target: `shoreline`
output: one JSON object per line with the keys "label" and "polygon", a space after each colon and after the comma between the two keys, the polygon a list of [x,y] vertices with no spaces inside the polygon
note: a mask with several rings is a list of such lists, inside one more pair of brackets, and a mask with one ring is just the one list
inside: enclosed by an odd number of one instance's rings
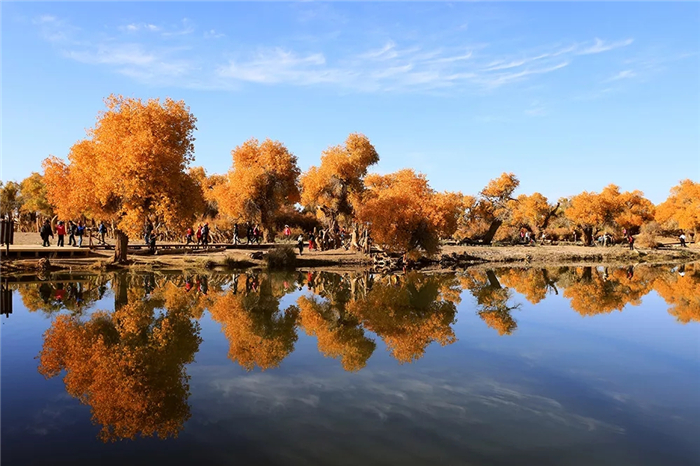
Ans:
{"label": "shoreline", "polygon": [[[641,264],[678,264],[700,261],[700,248],[697,243],[688,248],[636,249],[632,251],[622,246],[611,247],[567,245],[508,246],[444,246],[440,255],[430,259],[422,259],[413,265],[410,269],[431,272],[443,271],[448,272],[479,266],[496,267],[585,266],[607,265],[626,266]],[[3,259],[0,263],[0,271],[3,276],[34,271],[85,271],[144,270],[237,270],[266,267],[263,256],[270,248],[270,244],[258,248],[205,252],[165,253],[154,255],[128,255],[129,262],[124,264],[112,264],[112,250],[91,251],[88,256],[43,259],[37,258]],[[380,253],[369,256],[356,252],[341,250],[324,251],[304,252],[300,257],[297,253],[294,269],[353,271],[357,270],[390,273],[404,269],[397,258]]]}

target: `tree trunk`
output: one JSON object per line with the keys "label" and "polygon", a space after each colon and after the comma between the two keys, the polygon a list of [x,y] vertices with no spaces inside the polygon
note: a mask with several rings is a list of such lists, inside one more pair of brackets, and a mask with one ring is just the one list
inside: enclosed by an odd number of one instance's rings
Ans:
{"label": "tree trunk", "polygon": [[115,229],[116,242],[115,246],[114,261],[116,263],[122,263],[127,261],[127,257],[128,237],[124,232],[118,229]]}
{"label": "tree trunk", "polygon": [[488,244],[490,245],[498,229],[499,229],[503,222],[501,220],[495,219],[491,224],[488,231],[484,237],[483,238],[483,242],[484,244]]}
{"label": "tree trunk", "polygon": [[551,210],[549,211],[544,220],[542,224],[539,228],[539,232],[545,231],[551,218],[556,213],[560,206],[560,203],[557,203],[555,207]]}
{"label": "tree trunk", "polygon": [[593,228],[591,227],[584,227],[583,229],[582,227],[583,235],[583,242],[585,246],[590,246],[592,245],[593,237]]}

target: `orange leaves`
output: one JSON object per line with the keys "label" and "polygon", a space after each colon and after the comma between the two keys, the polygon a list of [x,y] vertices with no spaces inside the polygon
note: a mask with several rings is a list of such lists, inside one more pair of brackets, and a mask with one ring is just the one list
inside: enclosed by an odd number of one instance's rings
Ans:
{"label": "orange leaves", "polygon": [[696,230],[700,228],[700,184],[689,179],[681,181],[679,185],[672,188],[671,193],[667,200],[658,206],[656,213],[657,220],[661,223],[669,223],[683,229]]}
{"label": "orange leaves", "polygon": [[113,313],[97,312],[86,322],[64,315],[59,316],[45,334],[40,359],[39,372],[48,377],[53,377],[66,370],[64,381],[68,393],[91,407],[94,422],[102,426],[100,437],[105,441],[127,438],[156,436],[163,438],[177,435],[190,414],[186,400],[189,395],[188,377],[183,366],[192,361],[201,341],[197,324],[192,322],[188,313],[176,310],[165,315],[155,315],[147,302],[136,300]]}
{"label": "orange leaves", "polygon": [[334,220],[338,215],[352,216],[354,207],[364,189],[363,180],[367,173],[368,167],[378,162],[379,156],[367,137],[361,134],[353,133],[348,136],[344,145],[331,147],[324,151],[321,157],[321,165],[317,167],[312,167],[301,177],[300,182],[302,188],[301,203],[306,207],[318,213],[319,217],[326,217],[330,220]]}
{"label": "orange leaves", "polygon": [[262,282],[259,293],[235,294],[230,292],[215,298],[210,310],[213,319],[222,323],[222,330],[229,341],[229,358],[248,370],[253,370],[256,366],[263,370],[278,367],[282,360],[292,352],[297,339],[296,328],[298,309],[292,306],[283,311],[279,311],[279,298],[273,294],[271,278],[267,277]]}
{"label": "orange leaves", "polygon": [[516,200],[509,201],[509,206],[511,213],[510,224],[518,228],[525,226],[534,232],[539,232],[544,225],[553,208],[548,202],[547,198],[538,192],[536,192],[531,195],[520,194]]}
{"label": "orange leaves", "polygon": [[360,221],[371,224],[373,240],[386,250],[401,252],[421,250],[429,254],[436,254],[439,250],[439,235],[449,236],[454,233],[461,208],[461,195],[452,193],[438,194],[431,189],[425,176],[409,170],[402,170],[388,175],[368,175],[365,181],[367,188],[362,202],[357,209],[357,216]]}
{"label": "orange leaves", "polygon": [[183,101],[176,102],[169,98],[162,102],[157,99],[141,100],[112,95],[105,100],[107,110],[100,112],[95,127],[87,131],[88,138],[77,143],[70,149],[68,165],[55,158],[45,159],[44,166],[49,201],[57,207],[58,214],[63,217],[74,217],[81,214],[98,219],[110,219],[117,222],[117,227],[132,235],[139,235],[146,218],[151,217],[173,228],[183,227],[193,219],[195,214],[203,209],[202,197],[196,183],[184,169],[193,160],[195,119]]}
{"label": "orange leaves", "polygon": [[302,295],[297,302],[300,312],[300,326],[304,328],[308,335],[316,335],[318,342],[318,350],[327,357],[340,358],[343,368],[347,371],[354,372],[363,368],[374,351],[376,345],[373,341],[366,337],[364,331],[357,321],[348,316],[334,308],[331,302],[321,302],[314,297],[308,298]]}
{"label": "orange leaves", "polygon": [[513,193],[520,183],[517,177],[512,173],[502,173],[500,177],[489,181],[486,187],[480,193],[483,197],[491,201],[491,202],[500,203],[504,202],[511,198]]}
{"label": "orange leaves", "polygon": [[250,220],[261,223],[263,227],[269,230],[274,227],[275,218],[285,206],[292,205],[300,200],[297,182],[300,173],[296,156],[290,153],[282,143],[268,139],[260,143],[255,139],[250,139],[232,151],[233,165],[225,181],[214,186],[214,196],[218,202],[222,214],[236,220]]}
{"label": "orange leaves", "polygon": [[654,288],[661,297],[671,306],[668,311],[672,315],[676,317],[677,321],[686,324],[693,321],[700,322],[700,267],[696,264],[690,264],[684,267],[677,273],[673,275],[661,275],[654,283]]}
{"label": "orange leaves", "polygon": [[565,210],[565,216],[575,225],[583,229],[586,236],[586,242],[590,241],[594,229],[608,228],[617,230],[637,228],[654,218],[654,206],[650,201],[643,197],[643,193],[639,191],[621,193],[616,185],[611,184],[600,193],[584,192],[571,198],[570,206]]}
{"label": "orange leaves", "polygon": [[402,278],[400,283],[394,284],[391,277],[387,277],[382,281],[375,282],[370,292],[364,298],[348,303],[348,311],[360,320],[365,328],[375,333],[383,339],[394,357],[401,363],[411,362],[420,359],[431,342],[437,342],[443,346],[453,343],[457,340],[451,326],[455,322],[457,309],[454,302],[440,299],[441,280],[454,280],[450,277],[429,277],[415,273],[411,273]]}

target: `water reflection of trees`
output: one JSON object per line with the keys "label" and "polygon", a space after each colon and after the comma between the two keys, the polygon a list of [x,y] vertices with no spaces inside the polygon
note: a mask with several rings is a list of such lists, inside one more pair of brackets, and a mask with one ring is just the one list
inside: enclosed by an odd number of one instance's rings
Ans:
{"label": "water reflection of trees", "polygon": [[[106,439],[176,435],[189,415],[187,377],[183,366],[192,360],[200,342],[197,320],[208,309],[229,341],[229,358],[249,370],[276,368],[295,348],[298,327],[317,339],[318,350],[326,357],[338,359],[345,370],[354,371],[364,368],[377,347],[370,331],[383,340],[392,356],[402,363],[420,360],[432,342],[445,346],[457,340],[453,328],[463,289],[475,298],[477,315],[500,335],[510,335],[518,328],[513,311],[521,307],[520,298],[538,305],[551,293],[566,297],[571,308],[583,316],[594,316],[636,305],[653,289],[669,304],[668,312],[681,323],[700,322],[700,267],[694,263],[683,266],[573,267],[469,269],[458,274],[429,275],[413,272],[402,275],[379,276],[368,273],[295,272],[282,274],[252,272],[232,274],[182,273],[126,273],[65,277],[61,280],[15,284],[27,309],[53,315],[64,310],[70,313],[57,316],[45,335],[39,370],[49,378],[65,370],[66,391],[92,407],[94,421],[103,426],[101,435]],[[111,288],[115,312],[85,312],[97,302],[107,297]],[[289,293],[302,291],[295,304],[281,309],[282,298]]]}
{"label": "water reflection of trees", "polygon": [[[276,367],[292,352],[297,339],[296,328],[299,311],[295,305],[280,311],[280,299],[288,292],[284,286],[294,282],[290,276],[286,281],[277,275],[263,274],[243,274],[235,278],[237,286],[215,297],[210,308],[212,318],[223,325],[222,329],[229,342],[229,358],[249,370],[258,367],[263,370]],[[238,292],[238,284],[241,280],[245,280],[245,291]]]}
{"label": "water reflection of trees", "polygon": [[[139,290],[129,289],[126,303],[122,303],[114,312],[96,311],[87,319],[67,314],[59,315],[45,334],[43,346],[39,356],[39,372],[48,378],[56,376],[65,370],[64,382],[68,393],[91,407],[94,423],[101,425],[100,437],[106,441],[140,436],[165,438],[178,435],[185,421],[190,417],[188,376],[185,370],[185,364],[192,362],[201,342],[199,326],[183,301],[174,302],[165,298],[144,299],[136,294]],[[154,295],[167,295],[168,291],[157,287],[151,290]],[[155,310],[165,307],[165,313]]]}
{"label": "water reflection of trees", "polygon": [[494,329],[501,335],[511,335],[517,327],[517,323],[510,312],[519,308],[519,304],[512,303],[513,296],[510,289],[502,286],[494,270],[469,270],[460,276],[460,282],[463,288],[469,291],[476,300],[478,316],[490,327]]}
{"label": "water reflection of trees", "polygon": [[357,317],[347,310],[347,305],[353,297],[363,286],[356,286],[364,277],[350,277],[346,275],[323,273],[319,273],[316,280],[311,279],[308,283],[315,283],[314,292],[318,294],[322,299],[312,296],[300,296],[297,301],[300,312],[299,324],[308,335],[316,336],[319,351],[327,357],[340,358],[343,368],[348,371],[356,371],[364,367],[376,348],[376,343],[365,335],[364,330]]}
{"label": "water reflection of trees", "polygon": [[73,277],[50,281],[32,281],[28,283],[15,284],[11,285],[19,293],[25,308],[31,312],[41,311],[49,315],[65,310],[76,314],[80,314],[91,306],[97,301],[103,298],[107,290],[108,277],[103,275],[90,275],[81,277]]}
{"label": "water reflection of trees", "polygon": [[672,315],[681,323],[686,324],[692,321],[700,322],[700,264],[690,264],[688,265],[674,267],[670,273],[659,275],[654,284],[654,288],[661,297],[671,306],[668,311]]}
{"label": "water reflection of trees", "polygon": [[458,282],[453,275],[426,275],[413,272],[403,276],[393,276],[377,277],[366,296],[347,303],[348,311],[360,321],[364,328],[375,333],[382,338],[393,356],[402,363],[415,361],[423,356],[428,345],[434,341],[443,346],[454,343],[456,339],[452,326],[456,320],[457,309],[455,299],[458,299]]}

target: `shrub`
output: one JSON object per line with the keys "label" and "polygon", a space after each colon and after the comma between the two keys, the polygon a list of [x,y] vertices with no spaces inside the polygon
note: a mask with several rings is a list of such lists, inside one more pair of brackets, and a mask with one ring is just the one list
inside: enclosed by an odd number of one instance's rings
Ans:
{"label": "shrub", "polygon": [[639,234],[636,239],[636,244],[641,247],[646,248],[657,248],[661,244],[656,241],[656,237],[661,234],[661,227],[657,222],[653,221],[643,225]]}
{"label": "shrub", "polygon": [[269,269],[287,269],[294,268],[296,263],[296,252],[291,246],[280,246],[270,250],[264,258],[266,264]]}

